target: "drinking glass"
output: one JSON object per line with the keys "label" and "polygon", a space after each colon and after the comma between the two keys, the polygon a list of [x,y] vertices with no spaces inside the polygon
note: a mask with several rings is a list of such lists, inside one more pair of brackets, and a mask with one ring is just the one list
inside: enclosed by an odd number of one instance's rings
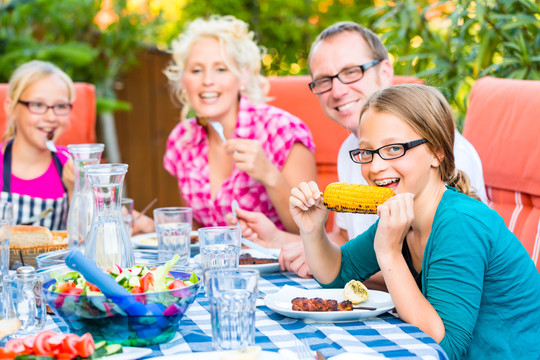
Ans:
{"label": "drinking glass", "polygon": [[10,236],[10,221],[5,219],[1,219],[0,222],[0,318],[4,317],[3,316],[4,308],[6,300],[4,298],[5,294],[3,284],[3,278],[9,276]]}
{"label": "drinking glass", "polygon": [[92,222],[94,211],[94,205],[93,192],[88,178],[85,174],[85,165],[99,164],[104,147],[104,144],[71,144],[67,146],[73,160],[74,174],[75,176],[74,189],[69,209],[67,221],[68,239],[68,248],[77,248],[82,249],[84,246],[84,242],[87,238]]}
{"label": "drinking glass", "polygon": [[218,269],[205,271],[205,287],[209,300],[211,318],[213,346],[215,350],[242,350],[254,344],[256,300],[258,296],[258,286],[259,272],[255,270]]}
{"label": "drinking glass", "polygon": [[203,272],[210,269],[234,269],[238,267],[241,244],[241,231],[240,227],[224,226],[218,227],[207,227],[198,229],[199,244],[200,248],[201,264]]}
{"label": "drinking glass", "polygon": [[17,318],[21,321],[22,327],[15,333],[9,337],[23,337],[29,334],[34,334],[42,330],[46,322],[46,301],[43,294],[43,285],[44,277],[35,273],[35,269],[31,266],[23,266],[17,269],[17,273],[3,278],[4,295],[3,304],[4,306],[3,315],[5,319]]}
{"label": "drinking glass", "polygon": [[157,238],[158,242],[158,261],[162,262],[170,260],[176,253],[180,258],[177,265],[187,265],[190,257],[190,235],[192,227],[192,209],[185,207],[164,207],[153,210]]}
{"label": "drinking glass", "polygon": [[128,235],[132,236],[133,220],[134,200],[130,198],[122,198],[121,201],[121,206],[122,216]]}

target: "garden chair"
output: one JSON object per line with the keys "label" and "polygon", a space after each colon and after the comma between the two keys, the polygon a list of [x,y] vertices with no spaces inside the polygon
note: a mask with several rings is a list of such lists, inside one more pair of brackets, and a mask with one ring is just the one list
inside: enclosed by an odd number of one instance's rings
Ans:
{"label": "garden chair", "polygon": [[540,81],[519,80],[485,77],[476,81],[472,88],[464,126],[463,134],[475,147],[482,161],[487,194],[491,206],[503,217],[508,228],[519,238],[540,271],[540,108]]}

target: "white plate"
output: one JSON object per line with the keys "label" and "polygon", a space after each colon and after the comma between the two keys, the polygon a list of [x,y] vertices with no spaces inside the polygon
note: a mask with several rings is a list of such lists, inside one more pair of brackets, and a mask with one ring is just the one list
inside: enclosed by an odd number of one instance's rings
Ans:
{"label": "white plate", "polygon": [[[178,359],[187,360],[220,360],[223,355],[227,353],[227,351],[214,351],[210,352],[206,352],[184,353],[167,356],[155,357],[147,360],[180,360]],[[276,352],[266,351],[261,351],[257,359],[260,360],[283,360],[282,356]]]}
{"label": "white plate", "polygon": [[[271,273],[282,271],[279,264],[280,263],[276,262],[274,263],[263,264],[249,265],[242,265],[238,266],[242,269],[257,270],[262,274]],[[253,257],[262,258],[270,258],[270,256],[257,251],[253,249],[242,249],[240,254],[247,253],[251,254]],[[193,257],[193,261],[198,264],[201,264],[200,254],[198,254]]]}
{"label": "white plate", "polygon": [[152,349],[139,347],[130,347],[122,346],[122,353],[120,353],[100,358],[102,360],[129,360],[138,359],[142,357],[146,356],[152,353]]}
{"label": "white plate", "polygon": [[317,289],[307,290],[286,285],[276,293],[267,295],[264,300],[267,307],[280,314],[291,318],[306,319],[317,321],[324,321],[328,322],[337,321],[361,320],[377,316],[392,309],[394,306],[389,293],[373,290],[369,290],[369,298],[360,305],[364,306],[374,307],[378,310],[366,310],[354,309],[350,311],[315,312],[303,311],[293,311],[291,301],[294,297],[301,297],[312,298],[319,297],[323,299],[333,299],[339,301],[344,301],[343,289]]}
{"label": "white plate", "polygon": [[[157,236],[155,232],[151,233],[142,234],[131,237],[132,244],[137,248],[142,249],[157,249]],[[191,245],[191,251],[199,251],[199,241]],[[191,231],[190,236],[198,236],[198,231]]]}

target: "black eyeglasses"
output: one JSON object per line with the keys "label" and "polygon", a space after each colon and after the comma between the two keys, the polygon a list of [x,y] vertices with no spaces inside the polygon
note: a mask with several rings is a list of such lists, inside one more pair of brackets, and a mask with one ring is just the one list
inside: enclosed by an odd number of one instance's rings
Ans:
{"label": "black eyeglasses", "polygon": [[27,107],[30,112],[37,115],[42,115],[46,113],[50,109],[52,109],[55,115],[60,116],[64,116],[70,114],[72,107],[72,103],[54,104],[56,105],[49,106],[40,102],[26,101],[20,100],[17,102]]}
{"label": "black eyeglasses", "polygon": [[383,160],[390,160],[399,158],[405,155],[407,151],[415,147],[428,142],[425,138],[405,143],[399,143],[386,145],[375,150],[361,149],[356,149],[348,151],[353,162],[361,164],[372,163],[374,154],[378,154]]}
{"label": "black eyeglasses", "polygon": [[344,84],[349,84],[355,82],[359,80],[363,77],[365,71],[381,62],[383,60],[379,59],[364,64],[362,65],[354,66],[344,69],[337,74],[336,75],[323,77],[316,79],[309,84],[310,89],[314,94],[318,95],[327,92],[331,90],[333,86],[333,79],[336,78]]}

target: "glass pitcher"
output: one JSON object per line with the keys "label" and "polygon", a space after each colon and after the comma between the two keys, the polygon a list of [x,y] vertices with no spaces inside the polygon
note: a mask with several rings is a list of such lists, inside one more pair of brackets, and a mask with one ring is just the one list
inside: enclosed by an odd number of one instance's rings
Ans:
{"label": "glass pitcher", "polygon": [[88,165],[84,168],[94,195],[94,215],[88,236],[84,248],[84,255],[88,258],[94,260],[99,267],[103,269],[110,268],[116,264],[122,267],[132,267],[135,263],[133,249],[130,238],[127,233],[121,213],[121,198],[123,184],[128,164],[98,164],[96,165]]}
{"label": "glass pitcher", "polygon": [[68,149],[73,158],[75,178],[74,191],[69,209],[67,222],[68,238],[68,248],[81,248],[88,234],[92,220],[94,207],[93,204],[93,194],[84,171],[84,166],[99,163],[104,149],[104,144],[76,144],[74,145],[68,145]]}

